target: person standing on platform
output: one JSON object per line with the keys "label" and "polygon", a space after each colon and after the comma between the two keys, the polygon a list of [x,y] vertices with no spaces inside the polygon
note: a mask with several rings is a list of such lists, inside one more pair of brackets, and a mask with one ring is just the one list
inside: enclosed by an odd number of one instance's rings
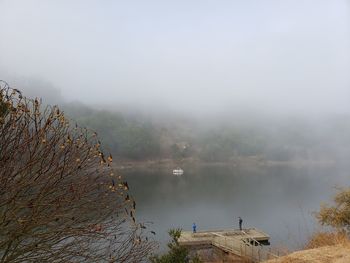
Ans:
{"label": "person standing on platform", "polygon": [[241,217],[239,217],[239,228],[241,232],[242,230],[242,225],[243,221]]}
{"label": "person standing on platform", "polygon": [[192,226],[193,230],[193,233],[196,233],[196,224],[194,222]]}

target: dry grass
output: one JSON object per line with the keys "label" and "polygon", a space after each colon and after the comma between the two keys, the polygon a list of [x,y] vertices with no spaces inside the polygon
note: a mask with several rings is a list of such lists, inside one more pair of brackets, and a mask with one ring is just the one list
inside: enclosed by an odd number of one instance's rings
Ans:
{"label": "dry grass", "polygon": [[270,263],[336,263],[350,263],[350,241],[348,236],[343,232],[338,232],[334,233],[330,232],[318,232],[313,234],[305,247],[305,250],[297,251],[286,256],[273,260],[267,261]]}
{"label": "dry grass", "polygon": [[280,263],[305,263],[306,261],[302,259],[284,258],[286,259],[281,259],[283,260],[278,262]]}
{"label": "dry grass", "polygon": [[322,247],[327,246],[341,245],[346,246],[350,246],[350,242],[349,238],[345,232],[324,232],[320,231],[315,233],[309,238],[309,240],[304,249],[310,249]]}

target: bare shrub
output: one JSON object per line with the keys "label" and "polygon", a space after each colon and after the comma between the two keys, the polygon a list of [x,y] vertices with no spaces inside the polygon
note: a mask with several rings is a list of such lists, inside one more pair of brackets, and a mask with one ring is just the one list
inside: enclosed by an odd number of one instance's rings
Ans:
{"label": "bare shrub", "polygon": [[134,215],[135,211],[135,203],[128,194],[128,184],[111,168],[112,156],[105,156],[100,149],[100,143],[96,134],[69,121],[57,106],[41,108],[41,102],[37,99],[26,99],[18,90],[10,88],[5,82],[0,82],[0,262],[137,262],[147,257],[156,244],[145,240],[143,227],[136,223]]}

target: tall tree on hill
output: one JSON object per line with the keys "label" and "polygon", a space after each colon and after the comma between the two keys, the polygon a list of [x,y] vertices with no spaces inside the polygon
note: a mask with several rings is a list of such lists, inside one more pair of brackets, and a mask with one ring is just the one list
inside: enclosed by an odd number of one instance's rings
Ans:
{"label": "tall tree on hill", "polygon": [[0,82],[0,262],[138,262],[146,258],[155,246],[155,242],[146,241],[145,232],[135,221],[135,203],[128,194],[128,184],[111,168],[112,156],[106,156],[100,149],[100,144],[95,133],[70,123],[57,106],[42,108],[39,99],[26,99],[19,90],[12,89],[4,82]]}

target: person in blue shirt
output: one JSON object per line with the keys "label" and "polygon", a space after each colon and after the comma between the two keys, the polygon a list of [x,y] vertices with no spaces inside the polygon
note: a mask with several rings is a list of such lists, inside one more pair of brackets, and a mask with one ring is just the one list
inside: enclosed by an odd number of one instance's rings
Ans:
{"label": "person in blue shirt", "polygon": [[196,233],[196,224],[194,222],[192,226],[193,230],[193,233]]}

